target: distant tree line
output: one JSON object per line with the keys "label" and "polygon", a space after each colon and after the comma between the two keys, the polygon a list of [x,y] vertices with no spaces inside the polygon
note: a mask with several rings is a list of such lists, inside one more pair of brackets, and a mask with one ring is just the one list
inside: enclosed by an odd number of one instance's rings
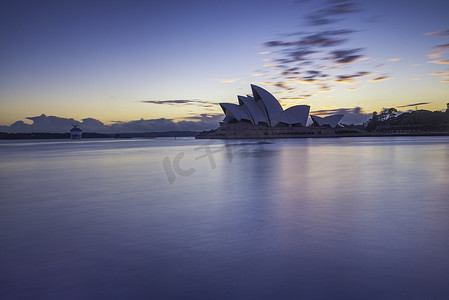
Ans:
{"label": "distant tree line", "polygon": [[449,104],[448,102],[446,112],[439,111],[417,110],[399,114],[396,108],[383,108],[380,113],[374,112],[372,118],[365,123],[365,129],[370,132],[375,131],[381,132],[388,131],[449,131]]}
{"label": "distant tree line", "polygon": [[[155,132],[133,133],[125,133],[109,134],[89,132],[82,132],[82,139],[89,138],[124,138],[141,137],[145,138],[164,137],[193,137],[197,135],[197,132],[193,131],[168,131],[164,132]],[[29,133],[12,133],[0,132],[0,140],[9,139],[70,139],[70,133],[47,133],[43,132]]]}
{"label": "distant tree line", "polygon": [[[34,133],[12,133],[0,132],[0,139],[70,139],[70,133],[44,133],[40,132]],[[82,136],[84,138],[110,138],[111,136],[112,135],[97,133],[84,132]]]}

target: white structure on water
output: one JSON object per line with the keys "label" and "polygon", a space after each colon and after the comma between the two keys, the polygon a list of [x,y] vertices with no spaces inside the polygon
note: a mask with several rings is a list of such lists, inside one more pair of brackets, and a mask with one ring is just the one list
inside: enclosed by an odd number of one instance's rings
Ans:
{"label": "white structure on water", "polygon": [[198,139],[257,139],[290,138],[327,137],[350,136],[358,135],[361,133],[357,130],[343,127],[338,124],[343,115],[334,115],[322,118],[317,116],[312,116],[313,125],[307,126],[310,108],[308,105],[297,105],[284,110],[276,98],[267,91],[260,87],[251,84],[252,95],[244,96],[238,96],[238,104],[230,103],[219,103],[225,115],[225,117],[218,128],[214,130],[199,133],[196,137]]}
{"label": "white structure on water", "polygon": [[337,127],[338,124],[344,115],[342,114],[337,114],[335,115],[328,116],[326,117],[322,117],[310,115],[314,126],[327,126],[333,128]]}
{"label": "white structure on water", "polygon": [[306,105],[299,105],[291,107],[284,111],[277,99],[270,93],[264,89],[255,85],[251,85],[252,92],[253,96],[238,96],[239,105],[231,103],[219,103],[226,116],[224,120],[225,122],[246,120],[255,125],[263,124],[269,127],[275,127],[280,124],[293,125],[299,125],[305,127],[307,122],[310,106]]}
{"label": "white structure on water", "polygon": [[[264,89],[255,85],[251,85],[252,96],[238,96],[239,104],[229,103],[219,103],[226,117],[223,121],[229,123],[239,121],[244,121],[252,123],[254,125],[264,125],[268,127],[275,127],[289,125],[305,127],[309,116],[310,106],[306,105],[298,105],[290,107],[284,111],[277,99],[270,93]],[[333,128],[337,126],[343,115],[334,115],[322,118],[315,116],[311,116],[315,126],[325,126]]]}
{"label": "white structure on water", "polygon": [[79,127],[78,129],[78,125],[73,125],[73,127],[70,131],[71,135],[71,139],[81,139],[82,135],[82,131]]}

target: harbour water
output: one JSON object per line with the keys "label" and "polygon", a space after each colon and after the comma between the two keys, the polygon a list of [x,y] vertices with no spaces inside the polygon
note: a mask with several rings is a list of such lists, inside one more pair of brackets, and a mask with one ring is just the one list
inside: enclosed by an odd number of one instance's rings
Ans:
{"label": "harbour water", "polygon": [[257,140],[195,140],[190,138],[89,140],[25,140],[0,141],[0,299],[449,299],[449,137],[361,137],[343,138]]}

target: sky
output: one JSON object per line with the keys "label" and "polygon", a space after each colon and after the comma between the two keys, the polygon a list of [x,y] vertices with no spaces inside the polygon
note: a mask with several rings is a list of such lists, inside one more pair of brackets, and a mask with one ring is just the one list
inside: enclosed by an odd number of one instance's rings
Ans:
{"label": "sky", "polygon": [[311,113],[323,116],[335,113],[345,113],[342,123],[364,123],[372,113],[386,107],[394,107],[401,111],[413,109],[444,110],[449,99],[449,0],[395,0],[391,1],[313,0],[240,0],[216,1],[212,0],[124,1],[11,0],[0,3],[0,131],[15,132],[40,131],[67,132],[74,123],[86,130],[102,132],[129,131],[204,130],[216,128],[224,116],[218,102],[238,103],[237,96],[251,94],[250,84],[256,84],[270,91],[281,103],[285,109],[293,105],[306,104],[311,106]]}

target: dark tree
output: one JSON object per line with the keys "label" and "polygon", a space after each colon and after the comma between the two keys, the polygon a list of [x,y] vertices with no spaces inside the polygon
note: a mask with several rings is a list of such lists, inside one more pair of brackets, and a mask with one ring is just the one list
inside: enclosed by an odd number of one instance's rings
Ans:
{"label": "dark tree", "polygon": [[372,117],[365,125],[365,129],[370,132],[373,131],[389,131],[402,130],[425,131],[445,131],[449,130],[449,103],[447,103],[448,108],[445,112],[441,111],[437,111],[419,110],[402,113],[398,115],[396,108],[383,108],[380,114],[374,112]]}
{"label": "dark tree", "polygon": [[377,124],[378,126],[379,118],[378,114],[377,112],[373,112],[372,118],[367,121],[365,125],[366,130],[370,132],[376,130]]}

